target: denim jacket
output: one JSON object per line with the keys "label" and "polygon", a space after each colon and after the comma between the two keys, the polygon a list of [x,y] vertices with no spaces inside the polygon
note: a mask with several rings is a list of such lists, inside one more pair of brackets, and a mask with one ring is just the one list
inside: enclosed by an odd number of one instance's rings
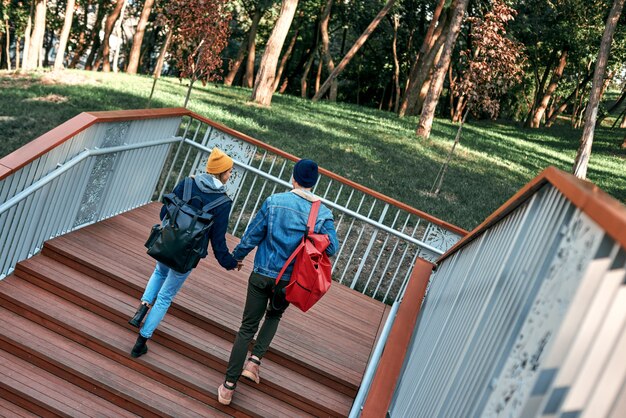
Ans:
{"label": "denim jacket", "polygon": [[[254,247],[258,246],[254,262],[254,271],[267,277],[276,278],[286,261],[302,240],[314,196],[309,194],[306,198],[304,193],[285,192],[273,195],[267,198],[251,222],[244,234],[241,241],[234,250],[233,255],[237,260],[242,260]],[[328,235],[330,244],[326,250],[327,255],[331,256],[335,254],[338,248],[338,242],[331,211],[322,204],[317,217],[314,232]],[[289,266],[281,279],[287,281],[290,277],[293,266]]]}

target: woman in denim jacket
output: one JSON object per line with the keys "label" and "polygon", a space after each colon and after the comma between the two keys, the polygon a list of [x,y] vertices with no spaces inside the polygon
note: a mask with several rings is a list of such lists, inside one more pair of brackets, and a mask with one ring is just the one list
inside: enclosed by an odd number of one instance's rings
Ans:
{"label": "woman in denim jacket", "polygon": [[[178,272],[170,268],[161,262],[157,262],[155,269],[147,284],[138,309],[129,324],[139,328],[141,326],[137,340],[131,352],[131,357],[136,358],[144,354],[148,351],[146,343],[153,333],[165,315],[172,301],[191,272]],[[189,203],[200,209],[225,194],[225,185],[232,172],[233,160],[216,147],[209,156],[206,167],[206,173],[195,176],[192,186],[192,197],[200,197],[201,203],[194,199]],[[227,270],[240,269],[242,265],[230,254],[225,238],[232,201],[229,201],[211,210],[214,217],[214,223],[209,232],[209,237],[215,258],[221,266]],[[175,187],[174,192],[179,198],[183,199],[184,179]],[[159,216],[163,221],[165,214],[164,205]],[[142,327],[141,322],[148,312],[145,322]]]}
{"label": "woman in denim jacket", "polygon": [[[233,393],[240,375],[259,383],[260,379],[259,369],[261,360],[268,349],[275,334],[282,315],[288,305],[281,290],[289,283],[293,266],[289,266],[282,277],[280,285],[275,285],[276,278],[286,261],[302,240],[313,201],[320,199],[310,192],[318,178],[318,166],[313,160],[300,160],[294,167],[292,179],[293,191],[272,195],[264,203],[253,219],[233,253],[234,258],[241,262],[254,247],[258,247],[255,257],[253,272],[249,279],[246,302],[241,325],[232,349],[224,383],[218,389],[218,399],[220,403],[227,405],[231,402]],[[334,255],[338,247],[338,243],[332,213],[326,206],[321,204],[314,229],[315,233],[328,235],[330,243],[325,252],[330,256]],[[248,347],[265,315],[264,321],[251,354],[244,368]]]}

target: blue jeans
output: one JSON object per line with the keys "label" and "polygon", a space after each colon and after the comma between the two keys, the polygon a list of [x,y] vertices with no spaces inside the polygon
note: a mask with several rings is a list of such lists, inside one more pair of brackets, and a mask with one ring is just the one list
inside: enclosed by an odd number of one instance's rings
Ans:
{"label": "blue jeans", "polygon": [[141,301],[149,304],[152,306],[140,331],[141,336],[149,339],[165,315],[172,301],[191,272],[181,273],[173,270],[158,261],[156,267],[148,282]]}

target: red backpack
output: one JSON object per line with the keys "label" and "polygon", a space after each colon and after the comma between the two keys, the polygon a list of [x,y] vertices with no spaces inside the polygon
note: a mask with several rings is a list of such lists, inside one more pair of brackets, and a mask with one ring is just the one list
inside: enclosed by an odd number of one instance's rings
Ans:
{"label": "red backpack", "polygon": [[312,205],[307,224],[307,228],[301,242],[291,255],[282,268],[276,280],[277,285],[286,269],[295,257],[295,261],[289,284],[285,288],[287,301],[305,312],[313,306],[329,289],[332,281],[330,260],[325,252],[330,243],[328,236],[324,234],[314,234],[314,228],[321,202],[316,200]]}

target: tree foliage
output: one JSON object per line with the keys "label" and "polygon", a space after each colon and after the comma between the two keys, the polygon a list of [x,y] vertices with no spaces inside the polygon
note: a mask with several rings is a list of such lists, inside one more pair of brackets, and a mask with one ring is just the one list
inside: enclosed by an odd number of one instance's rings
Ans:
{"label": "tree foliage", "polygon": [[220,78],[219,70],[222,64],[221,53],[228,41],[230,13],[226,8],[227,0],[174,0],[167,3],[164,8],[163,18],[165,23],[173,29],[172,43],[174,47],[173,54],[180,73],[180,78],[190,78],[194,80],[200,80],[204,83]]}
{"label": "tree foliage", "polygon": [[471,26],[470,37],[472,48],[462,51],[461,55],[468,61],[467,68],[463,75],[459,88],[458,94],[463,96],[469,107],[474,113],[484,112],[492,118],[496,118],[500,110],[500,100],[510,89],[522,80],[523,68],[526,58],[523,45],[518,42],[507,37],[507,23],[514,19],[516,12],[502,0],[495,0],[492,9],[481,18],[477,17],[471,17],[466,20]]}

